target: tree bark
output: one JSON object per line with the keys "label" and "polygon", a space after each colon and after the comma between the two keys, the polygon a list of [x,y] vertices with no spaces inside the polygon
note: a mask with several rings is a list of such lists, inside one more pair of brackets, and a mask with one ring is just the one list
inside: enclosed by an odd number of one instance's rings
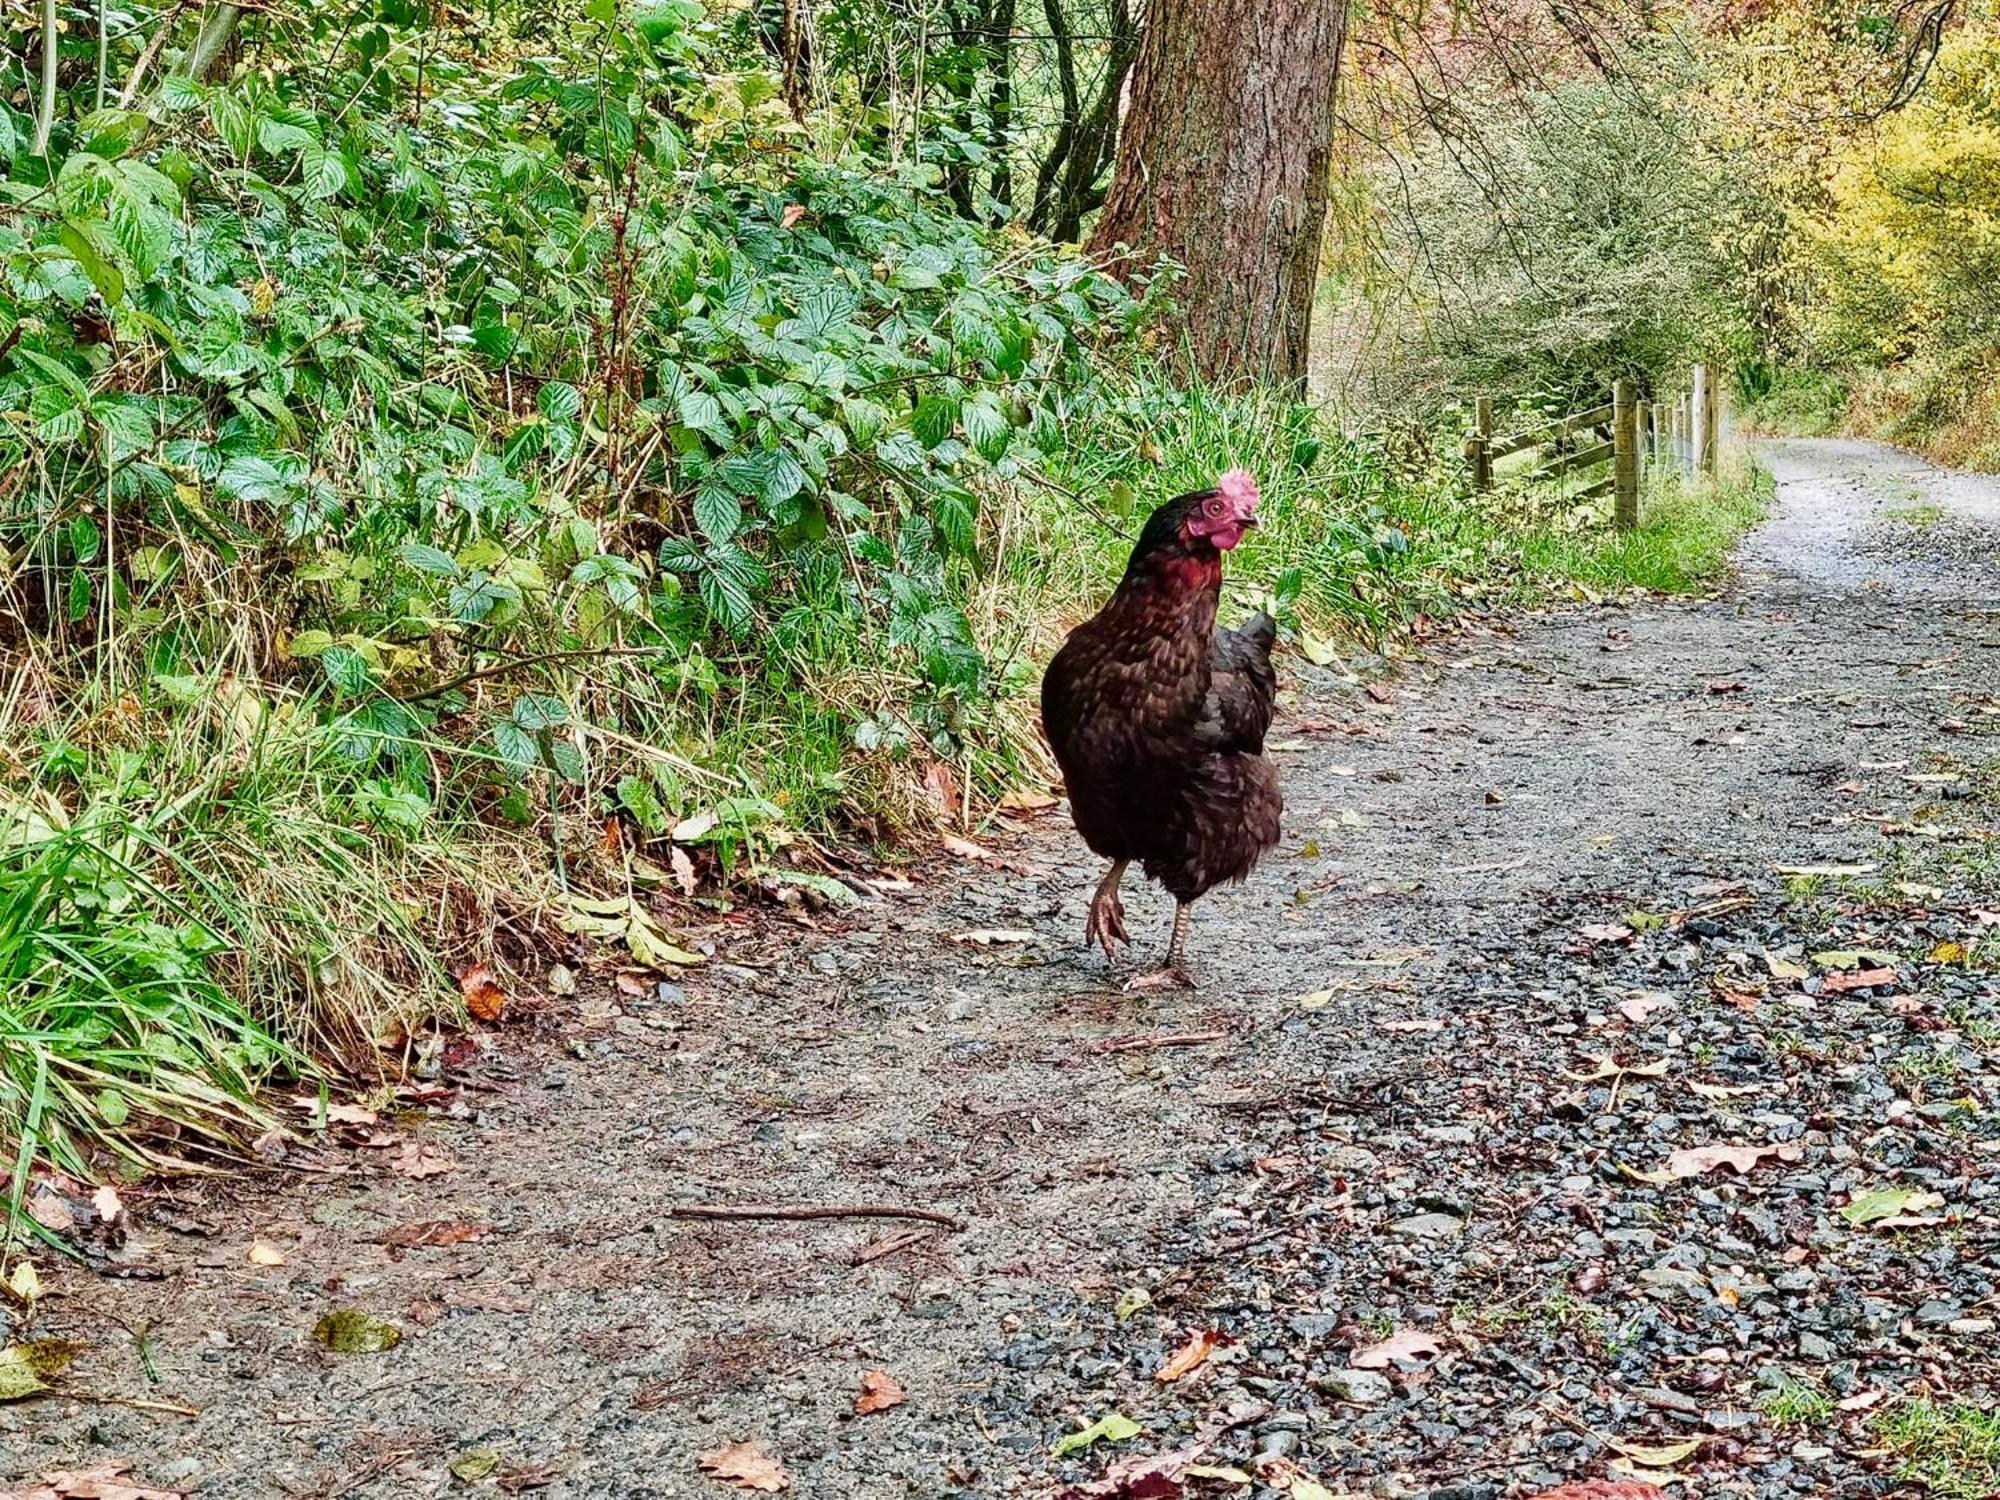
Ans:
{"label": "tree bark", "polygon": [[1297,382],[1306,375],[1311,307],[1328,202],[1336,82],[1346,26],[1343,0],[1156,0],[1148,9],[1111,188],[1090,245],[1116,272],[1136,271],[1164,255],[1186,267],[1186,282],[1176,296],[1195,364],[1206,375]]}

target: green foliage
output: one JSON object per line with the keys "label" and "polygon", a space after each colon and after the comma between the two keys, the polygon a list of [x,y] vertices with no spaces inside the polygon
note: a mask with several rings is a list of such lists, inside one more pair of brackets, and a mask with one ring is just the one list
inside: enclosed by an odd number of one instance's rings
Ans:
{"label": "green foliage", "polygon": [[1375,330],[1360,375],[1368,402],[1400,417],[1424,419],[1475,391],[1506,399],[1547,392],[1561,411],[1596,403],[1614,379],[1631,379],[1644,388],[1681,379],[1688,363],[1742,342],[1742,314],[1724,263],[1710,247],[1732,193],[1731,179],[1694,154],[1671,110],[1625,86],[1578,83],[1520,98],[1490,100],[1476,138],[1428,137],[1379,173],[1373,185],[1383,238],[1368,282]]}

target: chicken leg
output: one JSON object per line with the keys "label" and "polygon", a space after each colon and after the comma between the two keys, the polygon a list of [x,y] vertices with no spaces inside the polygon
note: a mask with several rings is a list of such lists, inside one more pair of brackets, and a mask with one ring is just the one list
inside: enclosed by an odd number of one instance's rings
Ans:
{"label": "chicken leg", "polygon": [[1185,966],[1185,945],[1192,912],[1192,903],[1180,902],[1177,906],[1165,964],[1136,976],[1123,987],[1128,992],[1171,989],[1195,989],[1195,983]]}
{"label": "chicken leg", "polygon": [[1114,863],[1097,888],[1090,905],[1086,929],[1086,945],[1097,942],[1109,958],[1114,956],[1114,945],[1129,943],[1129,938],[1124,922],[1124,910],[1119,895],[1119,886],[1129,861],[1119,860]]}

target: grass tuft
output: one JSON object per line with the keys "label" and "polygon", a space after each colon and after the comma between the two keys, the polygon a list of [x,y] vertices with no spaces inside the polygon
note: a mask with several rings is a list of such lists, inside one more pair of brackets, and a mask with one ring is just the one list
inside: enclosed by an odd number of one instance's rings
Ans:
{"label": "grass tuft", "polygon": [[1900,1478],[1919,1484],[1941,1500],[1988,1500],[2000,1487],[2000,1412],[1964,1404],[1944,1405],[1914,1398],[1883,1412],[1874,1423],[1875,1434],[1901,1458]]}

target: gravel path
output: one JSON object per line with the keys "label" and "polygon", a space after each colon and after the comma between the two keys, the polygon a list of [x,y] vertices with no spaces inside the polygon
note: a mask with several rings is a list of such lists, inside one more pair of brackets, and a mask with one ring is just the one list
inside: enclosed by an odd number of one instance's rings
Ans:
{"label": "gravel path", "polygon": [[[83,1341],[71,1388],[191,1407],[193,1416],[57,1398],[0,1407],[0,1481],[121,1457],[152,1483],[216,1497],[432,1496],[476,1488],[566,1496],[724,1496],[696,1459],[735,1440],[756,1443],[808,1497],[1364,1494],[1495,1500],[1629,1466],[1690,1496],[1917,1495],[1874,1425],[1915,1399],[1993,1407],[2000,1378],[2000,897],[1992,841],[2000,784],[2000,482],[1946,473],[1865,443],[1770,443],[1779,501],[1723,600],[1590,609],[1447,638],[1379,703],[1324,674],[1305,680],[1277,735],[1291,801],[1282,851],[1250,885],[1202,904],[1191,949],[1200,995],[1125,997],[1078,944],[1093,869],[1057,811],[978,833],[987,863],[947,862],[867,908],[711,932],[723,959],[657,995],[586,997],[450,1056],[442,1086],[405,1116],[345,1127],[310,1158],[323,1174],[228,1190],[130,1196],[138,1223],[121,1259],[166,1279],[144,1283],[51,1268],[35,1331]],[[669,1204],[760,1202],[923,1205],[966,1222],[664,1220]],[[351,1307],[403,1330],[387,1353],[335,1354],[313,1339],[323,1315]],[[1111,1413],[1141,1430],[1053,1457],[1056,1442]],[[874,1369],[908,1393],[892,1410],[857,1416],[854,1397]],[[1134,892],[1141,956],[1165,940],[1167,902]],[[491,1226],[455,1245],[409,1226]],[[1206,1361],[1168,1381],[1162,1364],[1191,1345]]]}

